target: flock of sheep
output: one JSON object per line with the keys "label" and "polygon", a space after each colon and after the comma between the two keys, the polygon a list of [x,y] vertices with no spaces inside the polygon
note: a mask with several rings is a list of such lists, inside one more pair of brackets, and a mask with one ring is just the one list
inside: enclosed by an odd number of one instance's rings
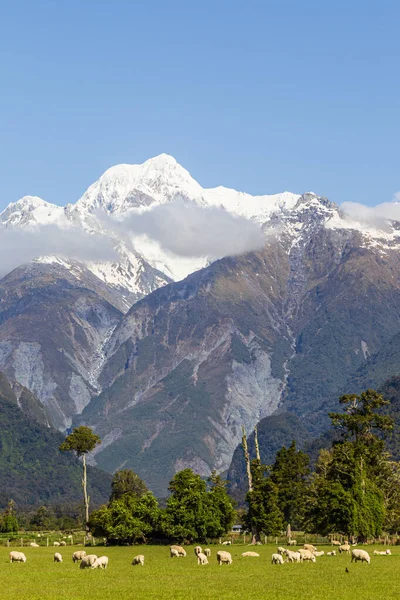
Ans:
{"label": "flock of sheep", "polygon": [[[318,551],[316,547],[311,544],[304,544],[304,546],[296,551],[278,546],[277,553],[272,553],[271,564],[284,564],[284,562],[295,563],[300,563],[308,561],[312,562],[316,562],[316,558],[324,555],[325,551]],[[107,569],[109,559],[106,555],[98,557],[94,554],[88,554],[83,549],[73,552],[72,559],[74,563],[80,562],[80,569],[84,569],[89,568],[94,569],[98,568]],[[352,549],[349,543],[332,542],[337,548],[339,553],[351,554],[351,562],[363,562],[370,563],[370,557],[367,551],[357,548]],[[211,551],[208,547],[203,550],[200,546],[196,546],[194,550],[198,565],[205,565],[209,564],[209,559],[211,555]],[[223,550],[219,550],[216,555],[217,561],[220,566],[224,564],[230,565],[233,561],[230,552]],[[181,546],[173,544],[170,548],[170,557],[175,558],[186,557],[186,550]],[[27,559],[23,552],[15,551],[11,551],[9,555],[10,562],[21,562],[25,563]],[[131,564],[144,566],[145,555],[137,555],[133,559]],[[252,551],[247,551],[242,553],[242,557],[259,557],[259,553]],[[390,549],[383,551],[374,550],[373,555],[391,555]],[[54,555],[54,562],[61,563],[63,560],[61,553],[57,552]],[[336,556],[336,550],[328,551],[326,556]],[[66,545],[62,542],[54,542],[54,546]],[[33,541],[30,547],[39,547]],[[289,545],[294,545],[292,540]]]}

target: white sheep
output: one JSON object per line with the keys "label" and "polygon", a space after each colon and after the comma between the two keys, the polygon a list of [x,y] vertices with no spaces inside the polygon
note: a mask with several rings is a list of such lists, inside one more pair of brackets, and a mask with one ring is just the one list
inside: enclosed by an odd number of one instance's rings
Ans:
{"label": "white sheep", "polygon": [[390,549],[388,549],[384,551],[380,551],[374,550],[373,555],[391,555],[391,553]]}
{"label": "white sheep", "polygon": [[278,547],[277,550],[278,553],[282,555],[283,554],[285,553],[285,548],[283,547]]}
{"label": "white sheep", "polygon": [[336,556],[336,552],[334,549],[333,551],[327,552],[327,556]]}
{"label": "white sheep", "polygon": [[92,569],[100,568],[105,569],[107,568],[109,559],[108,558],[107,556],[101,556],[96,559],[91,566]]}
{"label": "white sheep", "polygon": [[202,548],[199,546],[197,546],[194,548],[194,552],[196,556],[201,553],[202,553]]}
{"label": "white sheep", "polygon": [[352,557],[351,562],[355,561],[355,562],[359,561],[364,562],[370,564],[370,557],[367,551],[359,549],[353,549],[351,553]]}
{"label": "white sheep", "polygon": [[83,557],[80,565],[80,569],[91,568],[93,564],[94,564],[98,557],[94,554],[90,554]]}
{"label": "white sheep", "polygon": [[204,550],[204,554],[209,558],[211,555],[211,549],[207,548],[205,549]]}
{"label": "white sheep", "polygon": [[331,544],[334,546],[341,546],[341,542],[336,540],[332,540]]}
{"label": "white sheep", "polygon": [[232,543],[232,541],[226,541],[222,542],[222,545],[231,545]]}
{"label": "white sheep", "polygon": [[81,561],[86,555],[86,551],[82,550],[83,551],[75,551],[72,556],[73,563]]}
{"label": "white sheep", "polygon": [[258,557],[261,556],[257,553],[252,551],[247,551],[243,553],[242,552],[242,557]]}
{"label": "white sheep", "polygon": [[60,553],[56,552],[54,555],[54,562],[58,562],[59,563],[63,562],[62,555]]}
{"label": "white sheep", "polygon": [[11,551],[9,555],[9,559],[11,563],[14,562],[21,562],[25,563],[27,559],[24,553],[16,551]]}
{"label": "white sheep", "polygon": [[301,556],[301,561],[308,561],[316,562],[316,559],[314,553],[309,550],[304,549],[300,549],[299,552]]}
{"label": "white sheep", "polygon": [[54,547],[58,547],[60,546],[60,542],[56,541],[54,541],[53,544]]}
{"label": "white sheep", "polygon": [[294,551],[286,549],[284,553],[287,557],[287,562],[295,562],[300,563],[302,560],[301,555],[299,551]]}
{"label": "white sheep", "polygon": [[65,541],[61,541],[60,544],[60,546],[66,546],[67,545]]}
{"label": "white sheep", "polygon": [[217,554],[217,561],[220,566],[223,564],[227,564],[229,565],[233,563],[232,558],[230,553],[226,551],[218,551]]}
{"label": "white sheep", "polygon": [[273,553],[275,554],[272,554],[271,561],[272,564],[284,564],[284,561],[282,555],[277,553]]}
{"label": "white sheep", "polygon": [[297,540],[289,540],[288,543],[289,546],[292,546],[297,545]]}
{"label": "white sheep", "polygon": [[[145,559],[144,555],[136,555],[133,559],[131,564],[134,566],[139,565],[144,566],[144,559]],[[178,553],[175,555],[179,557],[179,554]],[[176,550],[175,552],[177,552]]]}
{"label": "white sheep", "polygon": [[170,548],[170,557],[172,558],[176,557],[179,558],[179,554],[177,550],[174,548]]}
{"label": "white sheep", "polygon": [[39,546],[40,545],[35,542],[31,542],[30,545],[30,547],[38,548]]}
{"label": "white sheep", "polygon": [[304,544],[303,547],[303,549],[308,550],[312,552],[318,551],[317,550],[317,548],[311,544]]}
{"label": "white sheep", "polygon": [[314,556],[319,557],[324,555],[326,553],[323,551],[315,551],[313,552]]}
{"label": "white sheep", "polygon": [[186,552],[183,547],[182,547],[178,545],[172,545],[170,548],[171,550],[174,549],[178,552],[178,556],[181,557],[186,557]]}
{"label": "white sheep", "polygon": [[341,544],[338,548],[339,553],[345,553],[350,554],[351,547],[350,546],[348,543]]}
{"label": "white sheep", "polygon": [[208,563],[208,559],[206,555],[204,553],[200,552],[197,555],[197,559],[198,565],[207,565]]}

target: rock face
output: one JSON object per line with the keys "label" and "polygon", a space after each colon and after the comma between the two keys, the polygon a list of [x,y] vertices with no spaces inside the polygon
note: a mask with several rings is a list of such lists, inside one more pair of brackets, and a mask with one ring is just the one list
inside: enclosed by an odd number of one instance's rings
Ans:
{"label": "rock face", "polygon": [[112,296],[102,283],[81,265],[46,264],[36,263],[15,270],[0,281],[0,370],[30,390],[42,401],[51,424],[60,429],[64,429],[70,425],[74,415],[82,410],[99,391],[96,374],[103,361],[102,347],[123,315],[105,298],[112,300]]}
{"label": "rock face", "polygon": [[[312,193],[253,197],[227,188],[204,189],[171,157],[163,155],[140,165],[120,165],[107,171],[76,204],[61,208],[30,196],[10,206],[0,216],[0,228],[34,230],[44,223],[55,223],[61,228],[73,227],[110,237],[118,255],[114,261],[76,261],[64,256],[42,256],[27,266],[19,267],[0,281],[0,368],[39,397],[51,422],[61,429],[80,421],[94,427],[104,440],[90,460],[109,471],[133,467],[155,492],[164,496],[168,482],[176,470],[190,466],[203,475],[228,468],[240,438],[242,425],[250,432],[258,422],[266,458],[293,435],[299,442],[324,430],[326,414],[341,393],[378,379],[373,370],[390,375],[395,367],[396,334],[400,335],[400,303],[399,224],[387,221],[381,228],[359,223],[342,214],[335,204]],[[138,239],[131,243],[114,232],[105,231],[98,209],[123,220],[126,214],[140,214],[176,200],[202,207],[220,207],[232,214],[259,222],[267,238],[263,250],[210,262],[210,256],[187,260],[162,252],[155,241]],[[238,463],[231,467],[232,480],[242,470]]]}

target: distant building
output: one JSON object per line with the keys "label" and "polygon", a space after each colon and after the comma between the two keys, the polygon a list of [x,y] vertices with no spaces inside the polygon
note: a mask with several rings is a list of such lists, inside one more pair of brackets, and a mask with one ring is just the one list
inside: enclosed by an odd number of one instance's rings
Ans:
{"label": "distant building", "polygon": [[232,528],[232,533],[241,533],[243,529],[243,526],[241,525],[233,525]]}

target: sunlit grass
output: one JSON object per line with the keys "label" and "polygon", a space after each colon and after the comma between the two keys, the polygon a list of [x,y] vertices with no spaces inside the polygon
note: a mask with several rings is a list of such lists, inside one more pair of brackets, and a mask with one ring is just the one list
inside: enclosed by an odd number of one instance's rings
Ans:
{"label": "sunlit grass", "polygon": [[[81,570],[78,564],[72,564],[72,552],[78,548],[13,548],[24,552],[28,559],[25,564],[8,562],[9,549],[0,547],[1,598],[5,600],[64,600],[197,599],[225,599],[312,600],[374,600],[398,598],[400,579],[400,547],[392,547],[392,556],[372,556],[373,547],[366,548],[371,556],[371,564],[350,564],[350,556],[319,557],[315,563],[271,565],[270,560],[272,552],[276,551],[276,546],[264,546],[255,548],[261,558],[242,558],[241,553],[248,550],[249,546],[234,546],[229,548],[211,547],[212,553],[209,566],[198,566],[192,546],[187,548],[187,558],[170,559],[168,547],[156,546],[136,546],[132,547],[98,547],[88,551],[109,557],[109,568],[105,570]],[[228,549],[234,558],[231,566],[218,566],[216,560],[217,549]],[[132,557],[138,554],[145,554],[145,566],[131,566]],[[56,550],[62,553],[65,562],[58,564],[53,562],[53,555]],[[350,573],[344,572],[347,566]],[[320,548],[328,551],[330,547]]]}

